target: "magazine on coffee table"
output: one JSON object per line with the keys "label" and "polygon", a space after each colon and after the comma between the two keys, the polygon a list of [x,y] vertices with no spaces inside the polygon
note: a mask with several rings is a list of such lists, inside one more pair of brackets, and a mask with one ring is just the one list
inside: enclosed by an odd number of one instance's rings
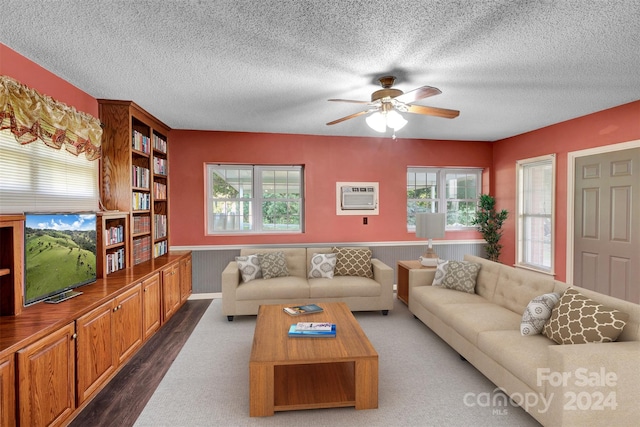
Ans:
{"label": "magazine on coffee table", "polygon": [[287,307],[284,308],[284,311],[288,314],[295,316],[303,314],[308,314],[322,312],[323,310],[321,307],[315,304],[308,304],[306,305],[302,305]]}
{"label": "magazine on coffee table", "polygon": [[319,329],[315,330],[311,329],[298,329],[296,324],[291,324],[288,334],[289,337],[298,337],[321,338],[329,338],[336,337],[336,325],[328,323],[323,325],[329,325],[329,330],[325,329],[323,330]]}

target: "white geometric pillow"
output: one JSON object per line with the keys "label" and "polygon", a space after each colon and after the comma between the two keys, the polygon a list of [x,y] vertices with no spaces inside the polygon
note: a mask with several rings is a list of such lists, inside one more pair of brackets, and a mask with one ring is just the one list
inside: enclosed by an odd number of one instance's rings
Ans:
{"label": "white geometric pillow", "polygon": [[448,262],[448,260],[444,260],[438,259],[436,272],[432,284],[432,286],[442,286],[442,282],[447,272]]}
{"label": "white geometric pillow", "polygon": [[524,311],[520,327],[521,335],[525,336],[541,334],[545,324],[551,316],[553,308],[558,302],[560,300],[561,294],[557,293],[548,293],[536,297],[531,300]]}
{"label": "white geometric pillow", "polygon": [[244,283],[260,278],[262,278],[262,272],[260,267],[260,263],[259,259],[257,255],[250,255],[246,256],[241,256],[235,257],[240,272]]}
{"label": "white geometric pillow", "polygon": [[312,256],[310,263],[310,267],[308,275],[308,278],[333,278],[334,274],[334,270],[336,263],[336,253],[317,253]]}

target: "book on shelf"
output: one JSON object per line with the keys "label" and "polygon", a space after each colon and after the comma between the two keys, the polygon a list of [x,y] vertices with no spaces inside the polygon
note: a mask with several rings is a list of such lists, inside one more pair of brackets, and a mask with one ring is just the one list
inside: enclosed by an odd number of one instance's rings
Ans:
{"label": "book on shelf", "polygon": [[336,325],[332,323],[326,323],[322,324],[318,323],[315,325],[329,325],[329,329],[298,329],[297,324],[291,324],[288,334],[289,337],[298,337],[321,338],[330,338],[336,336]]}
{"label": "book on shelf", "polygon": [[305,305],[301,305],[286,307],[283,310],[288,314],[294,316],[305,314],[317,313],[323,311],[322,307],[315,304],[307,304]]}

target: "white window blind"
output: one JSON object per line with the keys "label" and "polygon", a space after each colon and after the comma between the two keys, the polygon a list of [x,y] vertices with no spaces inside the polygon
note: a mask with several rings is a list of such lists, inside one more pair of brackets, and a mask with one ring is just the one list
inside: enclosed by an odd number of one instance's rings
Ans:
{"label": "white window blind", "polygon": [[84,155],[75,156],[63,149],[59,150],[46,146],[41,140],[24,145],[19,144],[9,130],[0,130],[0,214],[14,214],[28,212],[64,212],[97,211],[99,204],[98,179],[98,161],[88,161]]}
{"label": "white window blind", "polygon": [[518,266],[553,274],[554,268],[554,249],[555,241],[554,237],[555,195],[555,155],[549,155],[517,161],[517,212],[518,220],[516,253]]}

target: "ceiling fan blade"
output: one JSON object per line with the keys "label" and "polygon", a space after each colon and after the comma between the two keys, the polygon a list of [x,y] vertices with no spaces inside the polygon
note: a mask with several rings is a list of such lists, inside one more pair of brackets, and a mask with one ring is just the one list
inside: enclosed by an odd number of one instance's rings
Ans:
{"label": "ceiling fan blade", "polygon": [[327,123],[325,124],[329,125],[333,125],[347,120],[350,119],[366,114],[374,110],[366,110],[364,111],[363,111],[346,116]]}
{"label": "ceiling fan blade", "polygon": [[362,104],[368,104],[371,102],[369,101],[352,100],[344,99],[328,99],[328,101],[341,102],[355,103]]}
{"label": "ceiling fan blade", "polygon": [[408,105],[408,112],[418,114],[422,114],[452,119],[458,116],[460,112],[457,110],[453,110],[441,108],[416,105]]}
{"label": "ceiling fan blade", "polygon": [[426,86],[421,87],[405,93],[394,98],[399,101],[406,104],[415,102],[422,99],[440,94],[442,94],[440,90],[434,87]]}

